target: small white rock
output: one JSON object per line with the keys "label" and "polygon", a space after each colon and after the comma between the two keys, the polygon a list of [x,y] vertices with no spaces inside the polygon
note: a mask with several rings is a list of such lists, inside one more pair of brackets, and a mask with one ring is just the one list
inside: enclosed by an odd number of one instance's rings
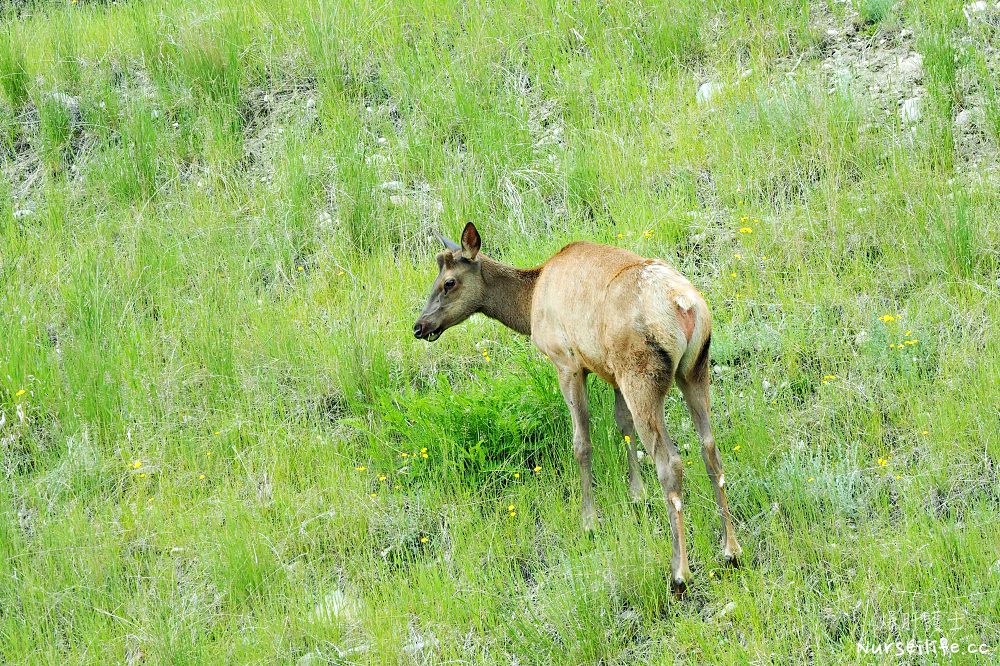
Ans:
{"label": "small white rock", "polygon": [[383,182],[380,186],[381,189],[387,191],[393,191],[398,192],[404,190],[404,185],[401,181],[395,180]]}
{"label": "small white rock", "polygon": [[349,622],[357,618],[358,606],[356,601],[349,599],[345,593],[339,589],[335,589],[327,594],[321,602],[317,604],[314,610],[314,616],[317,620],[329,622],[334,620],[342,622]]}
{"label": "small white rock", "polygon": [[919,119],[921,114],[921,108],[920,98],[914,97],[906,100],[902,103],[900,111],[901,120],[905,124],[913,123]]}
{"label": "small white rock", "polygon": [[403,651],[409,655],[417,655],[431,649],[437,649],[439,645],[438,640],[432,635],[427,637],[415,636],[409,642],[403,646]]}
{"label": "small white rock", "polygon": [[955,125],[959,127],[966,127],[971,123],[972,117],[970,110],[964,109],[958,113],[955,119]]}
{"label": "small white rock", "polygon": [[306,102],[306,105],[305,105],[307,109],[311,109],[315,108],[316,104],[315,98],[309,97]]}
{"label": "small white rock", "polygon": [[21,219],[28,216],[32,215],[34,211],[30,209],[18,209],[13,212],[14,219]]}
{"label": "small white rock", "polygon": [[990,9],[989,3],[983,0],[981,0],[968,4],[963,8],[963,12],[968,22],[970,23],[979,18]]}
{"label": "small white rock", "polygon": [[736,603],[731,601],[724,606],[715,616],[715,619],[721,619],[732,612],[736,609],[737,605]]}
{"label": "small white rock", "polygon": [[702,84],[699,87],[696,94],[696,102],[699,104],[709,104],[715,96],[722,91],[723,87],[721,84],[709,81]]}

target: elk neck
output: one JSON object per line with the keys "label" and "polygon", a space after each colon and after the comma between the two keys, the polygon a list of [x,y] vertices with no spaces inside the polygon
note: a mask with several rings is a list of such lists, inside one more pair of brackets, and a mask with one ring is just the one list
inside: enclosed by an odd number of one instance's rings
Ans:
{"label": "elk neck", "polygon": [[541,268],[519,269],[482,256],[482,276],[487,291],[479,311],[483,314],[498,321],[515,331],[525,335],[531,335],[531,309],[533,294]]}

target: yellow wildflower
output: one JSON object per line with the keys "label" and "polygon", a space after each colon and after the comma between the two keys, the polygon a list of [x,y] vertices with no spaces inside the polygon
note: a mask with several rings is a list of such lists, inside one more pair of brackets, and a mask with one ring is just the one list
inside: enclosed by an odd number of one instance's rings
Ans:
{"label": "yellow wildflower", "polygon": [[420,451],[422,453],[426,453],[428,451],[427,447],[422,447]]}
{"label": "yellow wildflower", "polygon": [[618,233],[617,235],[617,239],[620,240],[624,237],[622,233]]}
{"label": "yellow wildflower", "polygon": [[928,435],[929,433],[929,431],[928,430],[924,430],[920,433],[923,435]]}
{"label": "yellow wildflower", "polygon": [[15,397],[19,397],[25,394],[26,392],[26,390],[25,389],[21,389],[16,392]]}
{"label": "yellow wildflower", "polygon": [[304,270],[303,266],[299,265],[301,266],[297,266],[297,270],[299,271],[303,271]]}
{"label": "yellow wildflower", "polygon": [[370,492],[370,497],[374,499],[378,498],[377,497],[377,493],[373,493],[375,492],[371,493]]}
{"label": "yellow wildflower", "polygon": [[426,537],[421,537],[420,539],[420,543],[428,543],[429,539]]}
{"label": "yellow wildflower", "polygon": [[387,477],[384,475],[380,475],[379,478],[379,480],[385,482]]}
{"label": "yellow wildflower", "polygon": [[738,253],[737,253],[733,256],[738,260],[742,260],[742,255]]}
{"label": "yellow wildflower", "polygon": [[204,480],[206,479],[206,475],[204,474],[200,474],[199,476],[199,480]]}
{"label": "yellow wildflower", "polygon": [[367,469],[366,466],[356,466],[355,469],[357,471],[364,471]]}
{"label": "yellow wildflower", "polygon": [[515,517],[517,516],[517,512],[516,511],[512,511],[509,513],[510,517]]}
{"label": "yellow wildflower", "polygon": [[337,275],[340,276],[341,276],[345,275],[345,271],[341,270],[342,271],[339,271]]}
{"label": "yellow wildflower", "polygon": [[541,472],[543,467],[536,465],[533,471],[536,473],[536,474]]}
{"label": "yellow wildflower", "polygon": [[517,479],[521,478],[520,477],[520,474],[516,472],[514,474],[514,478]]}
{"label": "yellow wildflower", "polygon": [[741,445],[735,445],[733,449],[734,453],[742,449]]}
{"label": "yellow wildflower", "polygon": [[747,222],[749,219],[749,217],[745,215],[743,216],[741,216],[740,221],[743,222]]}
{"label": "yellow wildflower", "polygon": [[653,234],[652,230],[646,230],[648,231],[644,232],[644,237],[648,239],[652,238]]}
{"label": "yellow wildflower", "polygon": [[136,460],[132,465],[134,469],[138,469],[142,466],[142,462],[140,460]]}
{"label": "yellow wildflower", "polygon": [[510,504],[507,508],[508,508],[508,511],[513,511],[515,510],[515,506],[514,504]]}
{"label": "yellow wildflower", "polygon": [[739,229],[739,233],[744,234],[752,234],[754,230],[750,227],[744,226]]}
{"label": "yellow wildflower", "polygon": [[630,443],[631,441],[631,439],[629,435],[624,435],[624,440],[626,444]]}
{"label": "yellow wildflower", "polygon": [[811,483],[815,481],[815,477],[809,477],[808,480],[809,483]]}
{"label": "yellow wildflower", "polygon": [[148,475],[144,472],[142,473],[140,473],[139,476],[140,478],[144,478]]}
{"label": "yellow wildflower", "polygon": [[406,452],[402,452],[400,455],[400,457],[405,458],[407,458],[409,454]]}
{"label": "yellow wildflower", "polygon": [[426,453],[422,453],[421,456],[425,459],[429,458],[429,455]]}
{"label": "yellow wildflower", "polygon": [[879,317],[880,320],[886,323],[894,322],[896,319],[896,317],[890,314],[886,314],[884,315]]}
{"label": "yellow wildflower", "polygon": [[906,337],[910,337],[912,333],[912,330],[907,330],[905,334]]}
{"label": "yellow wildflower", "polygon": [[732,272],[729,276],[734,278],[737,277],[737,273],[736,272]]}

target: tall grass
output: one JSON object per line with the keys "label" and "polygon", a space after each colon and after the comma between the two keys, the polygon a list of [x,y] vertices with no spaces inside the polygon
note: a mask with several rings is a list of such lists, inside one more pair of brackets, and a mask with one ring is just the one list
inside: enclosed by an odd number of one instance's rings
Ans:
{"label": "tall grass", "polygon": [[[955,2],[861,3],[878,49],[899,24],[913,30],[924,58],[926,105],[915,134],[886,118],[861,83],[831,86],[817,51],[824,26],[848,10],[798,0],[691,3],[366,3],[335,0],[91,3],[31,4],[0,18],[0,659],[6,663],[868,663],[857,644],[948,639],[1000,648],[996,624],[997,441],[1000,197],[988,154],[973,172],[953,124],[956,110],[983,102],[988,126],[997,127],[988,51],[966,58],[969,24]],[[611,388],[595,378],[589,384],[600,529],[590,538],[581,532],[579,475],[567,415],[551,366],[527,340],[478,315],[431,345],[413,340],[411,325],[436,274],[434,227],[454,236],[468,220],[480,226],[487,254],[520,266],[536,265],[573,239],[607,242],[671,261],[702,290],[713,310],[713,421],[746,566],[730,571],[719,560],[717,509],[686,409],[676,392],[666,400],[667,424],[684,460],[687,534],[695,584],[681,600],[669,592],[670,539],[655,470],[641,466],[651,501],[631,504]],[[721,90],[709,105],[696,102],[697,86],[710,80]]]}
{"label": "tall grass", "polygon": [[0,87],[7,103],[16,110],[23,106],[29,97],[29,80],[24,55],[19,46],[18,38],[13,34],[12,28],[8,26],[2,35],[0,33]]}

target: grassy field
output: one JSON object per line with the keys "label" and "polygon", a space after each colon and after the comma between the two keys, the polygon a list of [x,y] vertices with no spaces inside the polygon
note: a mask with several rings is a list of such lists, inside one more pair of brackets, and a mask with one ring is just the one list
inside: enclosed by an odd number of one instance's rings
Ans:
{"label": "grassy field", "polygon": [[[360,3],[330,0],[138,0],[116,4],[83,1],[7,5],[0,18],[0,663],[269,664],[995,663],[1000,649],[1000,84],[1000,19],[951,1],[710,0],[706,2]],[[519,265],[536,265],[574,238],[612,243],[675,263],[702,290],[713,309],[713,417],[746,566],[732,571],[719,561],[718,515],[689,418],[677,392],[668,401],[668,424],[685,457],[688,549],[695,581],[684,599],[670,595],[667,516],[651,465],[642,466],[652,500],[641,508],[628,502],[624,452],[607,385],[591,383],[599,529],[592,539],[581,532],[579,478],[566,411],[551,368],[526,340],[478,316],[431,345],[413,340],[411,328],[436,272],[432,225],[455,237],[467,220],[477,222],[488,255]],[[868,656],[862,646],[945,638],[961,646],[956,655]],[[865,68],[880,53],[918,58],[909,79]],[[989,645],[993,655],[967,654],[968,643]]]}

